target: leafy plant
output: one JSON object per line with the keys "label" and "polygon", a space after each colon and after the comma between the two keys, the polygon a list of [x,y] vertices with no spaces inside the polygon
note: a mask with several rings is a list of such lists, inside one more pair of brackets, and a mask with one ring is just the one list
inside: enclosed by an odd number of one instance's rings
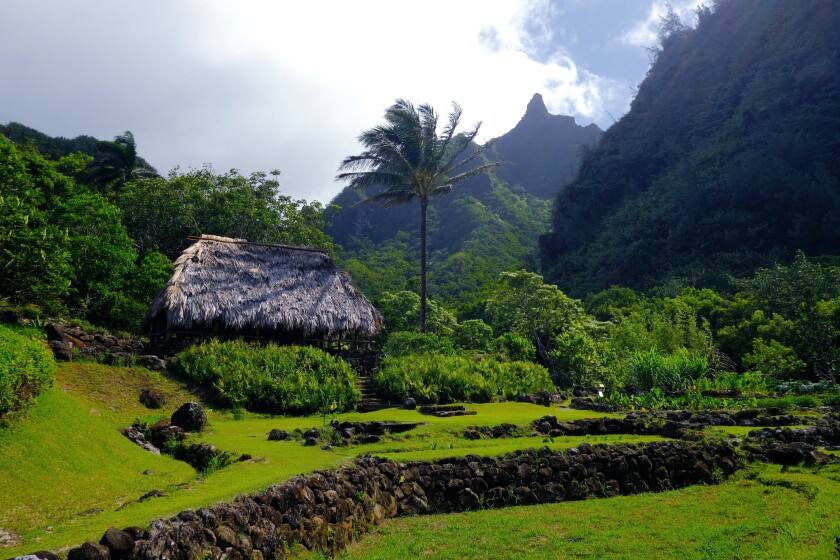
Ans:
{"label": "leafy plant", "polygon": [[0,417],[21,409],[52,384],[55,363],[52,354],[42,341],[32,339],[0,324]]}
{"label": "leafy plant", "polygon": [[199,384],[213,389],[221,402],[234,407],[246,407],[250,410],[274,413],[311,413],[325,410],[344,411],[351,409],[362,400],[356,384],[356,373],[349,364],[319,349],[308,347],[249,344],[242,341],[221,341],[213,340],[187,349],[176,357],[177,366],[183,374]]}

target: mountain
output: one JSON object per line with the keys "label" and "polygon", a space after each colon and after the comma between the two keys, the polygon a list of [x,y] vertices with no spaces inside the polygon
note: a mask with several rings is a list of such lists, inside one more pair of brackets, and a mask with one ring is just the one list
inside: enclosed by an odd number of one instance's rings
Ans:
{"label": "mountain", "polygon": [[527,193],[543,198],[552,198],[561,186],[573,179],[579,166],[582,147],[595,145],[604,132],[594,123],[584,127],[576,125],[574,117],[549,114],[541,95],[537,93],[531,98],[524,115],[514,129],[495,140],[495,152],[497,159],[511,163],[499,169],[497,174],[502,180],[522,187]]}
{"label": "mountain", "polygon": [[662,37],[659,51],[627,114],[605,133],[598,146],[584,157],[578,176],[556,196],[551,232],[540,239],[540,254],[544,275],[570,293],[581,295],[619,284],[642,289],[671,279],[681,283],[720,285],[729,275],[746,276],[758,267],[789,258],[799,248],[810,256],[840,254],[840,53],[835,31],[840,28],[840,3],[835,0],[727,0],[715,2],[715,10],[699,9],[696,29],[673,25]]}
{"label": "mountain", "polygon": [[[515,128],[495,140],[490,157],[507,163],[492,177],[477,177],[459,184],[450,195],[433,199],[429,213],[430,290],[434,297],[451,302],[469,300],[485,287],[489,287],[501,271],[524,267],[534,269],[538,236],[548,227],[551,196],[577,173],[581,151],[596,144],[603,132],[596,125],[578,126],[572,117],[553,115],[548,112],[541,95],[536,94],[529,103],[524,115]],[[345,189],[331,202],[342,210],[330,214],[331,225],[326,230],[344,249],[340,264],[350,272],[361,289],[374,298],[383,292],[413,288],[419,271],[418,258],[419,204],[385,208],[362,202],[366,194]]]}

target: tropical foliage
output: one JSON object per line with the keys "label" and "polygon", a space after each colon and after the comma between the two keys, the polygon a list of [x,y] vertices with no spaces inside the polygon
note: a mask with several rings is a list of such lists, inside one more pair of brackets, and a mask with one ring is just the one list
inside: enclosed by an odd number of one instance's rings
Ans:
{"label": "tropical foliage", "polygon": [[356,384],[356,373],[347,363],[316,348],[307,347],[248,344],[242,341],[215,341],[193,346],[176,357],[178,369],[189,379],[213,390],[220,403],[227,406],[273,413],[311,413],[323,410],[344,411],[354,408],[362,399]]}

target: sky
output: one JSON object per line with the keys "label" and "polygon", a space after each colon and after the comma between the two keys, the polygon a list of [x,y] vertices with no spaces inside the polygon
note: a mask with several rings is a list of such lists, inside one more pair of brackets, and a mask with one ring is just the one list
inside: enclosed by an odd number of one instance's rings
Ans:
{"label": "sky", "polygon": [[[344,185],[333,180],[342,158],[362,151],[356,137],[365,130],[383,122],[383,111],[398,98],[432,105],[445,117],[454,101],[463,106],[463,127],[482,121],[481,142],[502,135],[517,124],[534,92],[542,94],[550,113],[572,115],[581,126],[594,122],[605,130],[627,111],[635,91],[649,67],[648,48],[656,43],[656,27],[667,0],[425,0],[421,2],[356,0],[145,0],[141,2],[105,0],[2,0],[0,39],[0,123],[19,122],[52,136],[74,137],[83,134],[109,140],[129,129],[134,135],[140,154],[164,175],[176,167],[183,171],[209,164],[219,173],[235,168],[244,173],[280,170],[281,193],[300,199],[329,202]],[[693,10],[702,0],[671,0],[671,4],[686,24],[693,24]]]}

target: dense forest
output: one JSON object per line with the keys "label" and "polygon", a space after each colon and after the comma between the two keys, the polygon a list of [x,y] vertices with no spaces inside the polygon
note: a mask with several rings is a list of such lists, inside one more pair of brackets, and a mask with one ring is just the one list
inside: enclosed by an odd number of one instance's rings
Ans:
{"label": "dense forest", "polygon": [[543,273],[567,290],[579,296],[619,284],[643,289],[673,279],[680,283],[724,287],[728,275],[742,276],[778,260],[789,261],[797,249],[811,256],[836,255],[840,246],[840,62],[835,35],[840,21],[840,7],[835,1],[744,0],[717,2],[714,10],[699,9],[696,29],[689,28],[674,18],[664,21],[654,61],[627,114],[604,135],[597,148],[586,153],[577,179],[558,191],[553,210],[552,231],[541,239]]}

